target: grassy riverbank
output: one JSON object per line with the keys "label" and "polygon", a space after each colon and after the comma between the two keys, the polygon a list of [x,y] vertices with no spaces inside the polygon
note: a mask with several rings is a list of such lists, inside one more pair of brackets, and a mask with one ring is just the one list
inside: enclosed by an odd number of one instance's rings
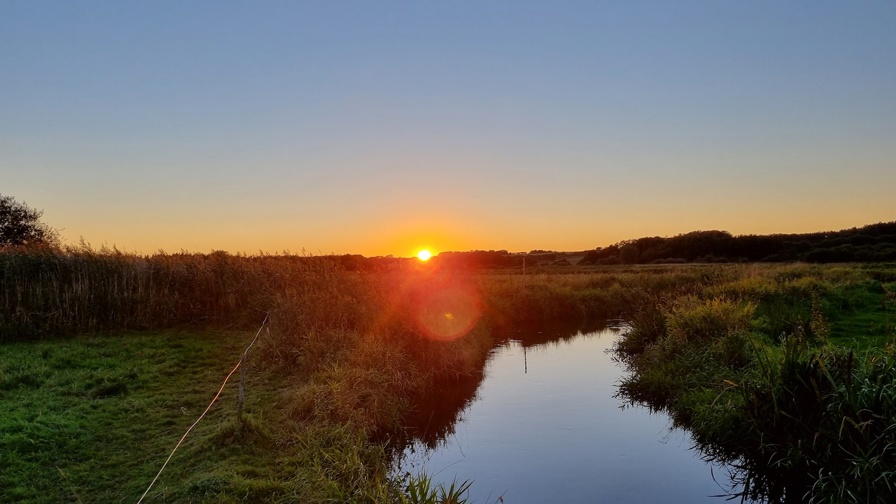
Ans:
{"label": "grassy riverbank", "polygon": [[746,270],[739,278],[708,284],[683,297],[659,298],[641,306],[632,320],[633,330],[618,345],[618,353],[633,369],[619,392],[626,399],[668,411],[679,425],[691,431],[706,456],[741,466],[739,475],[748,497],[776,502],[892,502],[896,495],[896,390],[896,269],[889,267],[837,267],[781,266]]}
{"label": "grassy riverbank", "polygon": [[705,275],[696,269],[603,272],[585,275],[523,276],[436,271],[420,266],[373,273],[349,272],[328,259],[284,256],[238,257],[224,254],[139,257],[119,253],[79,250],[66,252],[10,253],[0,255],[3,279],[0,318],[0,403],[4,412],[0,425],[0,450],[6,470],[0,480],[2,500],[12,502],[137,500],[180,436],[204,408],[265,316],[271,317],[251,355],[245,422],[236,421],[233,383],[173,459],[147,499],[155,502],[224,501],[349,502],[420,501],[424,482],[389,479],[389,433],[398,432],[417,398],[445,381],[480,373],[495,330],[515,324],[619,316],[635,299]]}
{"label": "grassy riverbank", "polygon": [[[882,353],[880,359],[854,358],[854,362],[886,362],[893,312],[871,310],[893,290],[891,271],[880,268],[810,268],[802,266],[684,265],[596,268],[588,273],[531,275],[443,270],[407,262],[380,272],[352,272],[330,258],[182,254],[139,257],[111,251],[78,250],[0,253],[0,409],[0,456],[6,470],[0,478],[0,500],[14,502],[135,500],[139,498],[178,439],[208,403],[265,317],[270,319],[249,358],[245,422],[237,422],[233,383],[175,456],[147,498],[151,502],[426,502],[424,481],[397,481],[389,477],[389,434],[401,431],[415,400],[445,382],[479,374],[497,332],[517,324],[583,323],[621,316],[633,320],[636,329],[622,346],[638,373],[625,387],[631,398],[666,407],[710,444],[718,438],[700,432],[721,433],[740,417],[716,413],[725,404],[734,412],[761,391],[745,378],[777,373],[794,340],[811,352],[850,348]],[[822,362],[804,355],[799,362]]]}
{"label": "grassy riverbank", "polygon": [[339,502],[401,502],[420,482],[397,482],[388,477],[390,459],[384,443],[371,441],[375,433],[398,428],[413,395],[425,393],[435,380],[470,373],[480,367],[491,341],[485,327],[467,327],[463,338],[436,340],[424,336],[407,314],[426,299],[419,299],[427,288],[446,288],[465,284],[462,278],[438,278],[415,271],[376,275],[352,275],[326,259],[297,257],[243,258],[221,254],[146,257],[79,251],[67,254],[49,252],[3,256],[3,333],[7,341],[0,347],[0,451],[4,468],[0,483],[0,501],[16,502],[137,500],[184,431],[202,412],[266,315],[271,319],[251,355],[244,422],[237,421],[233,382],[174,458],[147,498],[147,502],[230,501]]}

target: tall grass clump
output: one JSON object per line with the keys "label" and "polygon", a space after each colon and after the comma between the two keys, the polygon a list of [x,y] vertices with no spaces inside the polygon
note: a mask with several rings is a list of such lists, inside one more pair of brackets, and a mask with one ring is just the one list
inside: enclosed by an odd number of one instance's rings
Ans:
{"label": "tall grass clump", "polygon": [[457,482],[455,479],[446,489],[444,485],[434,485],[431,477],[424,473],[409,477],[405,485],[405,490],[400,499],[400,504],[464,504],[468,501],[464,496],[473,483],[469,481]]}
{"label": "tall grass clump", "polygon": [[[296,369],[297,382],[286,394],[288,409],[294,419],[351,424],[372,436],[400,431],[403,420],[411,410],[414,398],[427,395],[444,383],[472,376],[481,370],[492,344],[487,322],[473,318],[455,338],[442,340],[428,331],[419,312],[442,307],[432,304],[432,292],[473,292],[469,279],[453,275],[435,275],[399,272],[349,278],[352,289],[341,294],[352,316],[315,323],[302,318],[291,318],[275,328],[275,334],[263,344],[262,350],[271,362],[287,369]],[[453,304],[445,308],[455,321],[461,318]],[[292,303],[287,297],[277,302]],[[288,305],[282,311],[289,313]]]}

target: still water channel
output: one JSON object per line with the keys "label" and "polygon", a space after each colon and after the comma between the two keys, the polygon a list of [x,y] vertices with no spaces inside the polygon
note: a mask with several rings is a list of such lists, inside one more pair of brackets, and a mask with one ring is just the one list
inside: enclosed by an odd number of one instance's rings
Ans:
{"label": "still water channel", "polygon": [[424,471],[446,487],[453,479],[474,481],[468,497],[476,504],[505,503],[594,502],[671,503],[726,502],[718,496],[731,490],[726,471],[701,460],[686,432],[672,429],[669,418],[640,407],[622,407],[622,401],[614,397],[617,381],[625,371],[608,353],[622,328],[585,333],[562,334],[538,333],[513,335],[493,350],[482,376],[433,398],[429,405],[421,405],[415,433],[417,438],[404,453],[397,470],[416,474]]}

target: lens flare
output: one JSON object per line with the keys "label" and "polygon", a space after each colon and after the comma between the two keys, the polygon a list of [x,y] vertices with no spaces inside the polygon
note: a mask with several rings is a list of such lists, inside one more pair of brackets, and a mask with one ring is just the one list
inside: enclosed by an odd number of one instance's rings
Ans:
{"label": "lens flare", "polygon": [[459,286],[442,286],[426,294],[420,301],[415,311],[415,321],[419,330],[432,339],[447,341],[456,340],[467,334],[477,323],[481,315],[480,301],[474,290]]}

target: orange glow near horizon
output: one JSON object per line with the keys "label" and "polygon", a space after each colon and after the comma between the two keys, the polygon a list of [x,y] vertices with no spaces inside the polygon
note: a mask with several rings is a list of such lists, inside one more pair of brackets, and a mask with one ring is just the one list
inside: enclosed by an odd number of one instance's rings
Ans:
{"label": "orange glow near horizon", "polygon": [[417,254],[417,257],[420,261],[425,262],[430,260],[432,256],[432,254],[429,250],[425,249],[421,249]]}

